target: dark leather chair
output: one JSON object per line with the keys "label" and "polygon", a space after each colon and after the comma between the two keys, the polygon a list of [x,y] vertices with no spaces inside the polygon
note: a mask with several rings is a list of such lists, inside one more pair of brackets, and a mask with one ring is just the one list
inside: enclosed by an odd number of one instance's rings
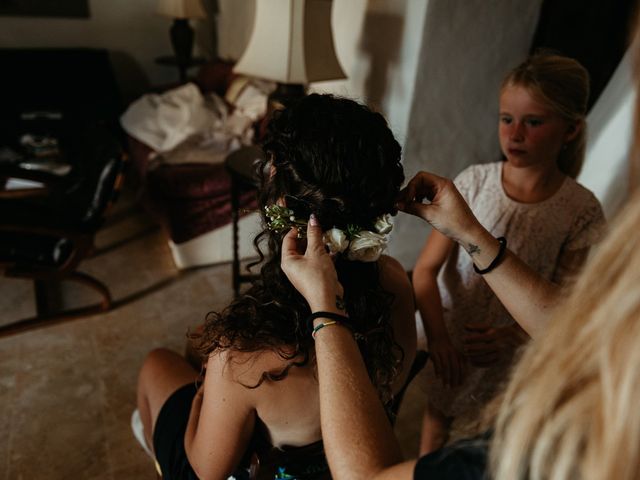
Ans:
{"label": "dark leather chair", "polygon": [[[112,67],[109,52],[103,49],[77,48],[22,48],[8,49],[0,48],[0,64],[2,71],[0,78],[0,139],[3,145],[15,139],[35,122],[24,117],[24,113],[45,112],[58,114],[61,118],[60,125],[84,124],[90,121],[105,124],[112,130],[118,125],[118,118],[124,106]],[[44,122],[43,128],[51,127],[51,122]]]}
{"label": "dark leather chair", "polygon": [[[111,298],[108,288],[95,278],[76,270],[81,261],[93,252],[95,234],[102,224],[109,206],[115,199],[122,182],[124,158],[118,141],[108,132],[99,128],[93,128],[80,135],[67,155],[75,162],[73,170],[64,178],[42,172],[33,172],[16,167],[4,169],[0,168],[0,177],[35,180],[46,185],[44,193],[35,188],[32,194],[22,192],[18,194],[11,190],[0,190],[0,270],[8,277],[33,279],[36,297],[37,317],[0,326],[0,335],[11,333],[34,327],[55,319],[75,317],[110,308]],[[102,297],[101,303],[89,307],[59,312],[53,311],[49,304],[50,293],[47,289],[63,280],[69,280],[81,283],[95,289]]]}
{"label": "dark leather chair", "polygon": [[[58,319],[74,317],[111,307],[111,297],[108,288],[99,281],[77,270],[78,264],[93,251],[95,234],[102,224],[109,205],[114,201],[122,181],[124,158],[121,147],[122,136],[117,127],[118,116],[121,111],[121,101],[107,50],[89,49],[0,49],[0,60],[4,73],[0,81],[0,148],[13,153],[14,159],[0,161],[0,271],[7,277],[34,279],[37,311],[36,317],[0,326],[0,336],[41,325]],[[96,305],[67,311],[56,311],[51,304],[51,290],[64,279],[79,282],[98,291],[103,299]],[[25,147],[23,134],[51,138],[58,142],[56,154],[42,155]],[[33,180],[42,184],[38,188],[6,189],[7,179]],[[51,161],[66,165],[68,171],[63,173],[47,170],[46,164]]]}

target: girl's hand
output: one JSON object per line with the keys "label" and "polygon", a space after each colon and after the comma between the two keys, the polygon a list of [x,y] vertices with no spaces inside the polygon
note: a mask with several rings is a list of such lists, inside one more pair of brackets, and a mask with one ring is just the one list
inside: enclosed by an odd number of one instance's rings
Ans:
{"label": "girl's hand", "polygon": [[529,337],[517,324],[499,327],[494,327],[485,323],[468,323],[464,325],[468,331],[474,332],[467,335],[464,340],[465,353],[470,363],[478,367],[488,367],[500,361],[510,358],[515,349],[527,341]]}
{"label": "girl's hand", "polygon": [[311,215],[307,227],[306,249],[304,251],[297,237],[297,231],[294,227],[283,239],[281,259],[281,268],[292,284],[302,295],[307,301],[312,311],[330,311],[342,313],[344,309],[342,300],[343,288],[338,279],[333,260],[326,250],[322,238],[322,231],[314,215]]}
{"label": "girl's hand", "polygon": [[428,343],[428,350],[433,364],[436,377],[440,378],[445,386],[454,387],[459,385],[463,382],[466,372],[465,360],[461,353],[457,351],[448,338],[444,339],[434,339]]}

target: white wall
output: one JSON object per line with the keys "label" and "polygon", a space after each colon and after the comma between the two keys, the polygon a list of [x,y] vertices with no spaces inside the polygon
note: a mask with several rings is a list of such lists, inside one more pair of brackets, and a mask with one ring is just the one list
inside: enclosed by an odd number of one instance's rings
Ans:
{"label": "white wall", "polygon": [[245,48],[248,43],[253,28],[255,12],[255,0],[217,0],[219,9],[218,22],[218,42],[219,56],[223,58],[237,61],[243,53]]}
{"label": "white wall", "polygon": [[384,114],[399,142],[404,145],[405,141],[420,47],[421,34],[429,0],[334,0],[332,19],[337,55],[348,78],[341,81],[316,83],[312,90],[337,94],[359,100]]}
{"label": "white wall", "polygon": [[[90,0],[90,18],[0,17],[0,45],[4,48],[75,47],[107,48],[112,54],[112,59],[118,80],[125,94],[134,95],[148,89],[150,85],[159,85],[176,82],[178,78],[177,69],[155,64],[154,59],[159,56],[171,54],[172,50],[169,38],[170,19],[155,14],[157,0]],[[207,51],[206,28],[198,28],[201,50]],[[201,20],[193,24],[204,24]]]}
{"label": "white wall", "polygon": [[[526,57],[537,22],[541,0],[488,1],[484,0],[467,0],[460,2],[445,0],[429,0],[415,81],[415,91],[408,124],[404,158],[405,174],[410,179],[418,170],[427,170],[452,178],[468,165],[498,160],[500,152],[497,137],[498,109],[498,91],[503,75]],[[429,232],[428,226],[421,220],[402,214],[397,217],[389,250],[407,269],[411,269]]]}
{"label": "white wall", "polygon": [[632,56],[628,50],[607,86],[588,115],[588,138],[585,162],[578,181],[591,190],[601,202],[607,218],[611,219],[629,196],[629,151],[631,146],[635,97],[632,76]]}

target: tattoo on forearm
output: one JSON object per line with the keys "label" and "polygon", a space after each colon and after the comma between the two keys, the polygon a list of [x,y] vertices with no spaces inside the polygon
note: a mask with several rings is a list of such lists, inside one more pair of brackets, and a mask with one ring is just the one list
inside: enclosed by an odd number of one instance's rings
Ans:
{"label": "tattoo on forearm", "polygon": [[479,247],[479,246],[473,244],[469,244],[467,250],[467,251],[471,257],[472,256],[481,252],[481,250]]}
{"label": "tattoo on forearm", "polygon": [[345,310],[345,303],[343,298],[339,296],[336,296],[336,307],[341,310]]}

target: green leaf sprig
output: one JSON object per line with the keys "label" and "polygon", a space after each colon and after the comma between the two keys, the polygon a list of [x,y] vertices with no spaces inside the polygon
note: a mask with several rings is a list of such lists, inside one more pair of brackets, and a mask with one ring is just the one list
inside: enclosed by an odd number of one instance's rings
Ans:
{"label": "green leaf sprig", "polygon": [[303,238],[306,234],[307,221],[298,219],[295,216],[293,211],[286,207],[278,205],[269,205],[265,207],[265,213],[268,219],[267,226],[270,230],[280,234],[288,232],[291,228],[295,227],[298,231],[298,238]]}

